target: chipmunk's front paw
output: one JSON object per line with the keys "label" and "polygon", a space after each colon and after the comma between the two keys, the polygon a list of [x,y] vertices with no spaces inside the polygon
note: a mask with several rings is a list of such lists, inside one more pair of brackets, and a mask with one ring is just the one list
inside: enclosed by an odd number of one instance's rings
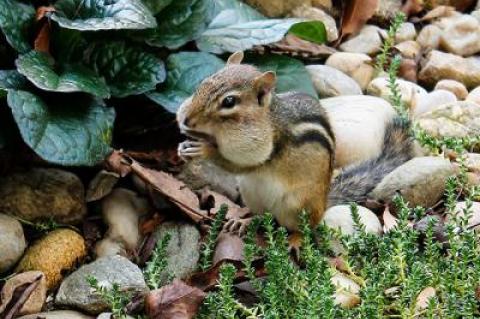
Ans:
{"label": "chipmunk's front paw", "polygon": [[245,218],[231,219],[226,222],[223,229],[225,232],[229,232],[235,234],[235,233],[241,236],[245,235],[248,226],[251,222],[252,221],[252,217],[247,217],[249,218]]}
{"label": "chipmunk's front paw", "polygon": [[211,150],[211,146],[208,143],[200,141],[192,141],[188,140],[179,144],[178,149],[178,154],[182,159],[186,160],[190,160],[196,158],[203,158],[207,157]]}

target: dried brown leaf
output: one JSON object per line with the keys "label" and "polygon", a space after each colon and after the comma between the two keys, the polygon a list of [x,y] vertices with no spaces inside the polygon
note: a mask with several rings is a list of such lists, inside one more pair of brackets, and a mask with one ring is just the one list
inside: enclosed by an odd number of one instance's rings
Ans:
{"label": "dried brown leaf", "polygon": [[225,260],[236,261],[244,261],[244,243],[242,239],[237,235],[231,233],[221,232],[218,237],[213,258],[213,266]]}
{"label": "dried brown leaf", "polygon": [[95,177],[91,180],[89,184],[86,192],[86,196],[85,200],[88,202],[99,200],[109,194],[118,181],[120,177],[119,173],[111,172],[106,170],[102,170],[97,173]]}
{"label": "dried brown leaf", "polygon": [[341,30],[342,37],[349,34],[354,34],[358,32],[374,14],[379,4],[379,0],[352,0],[348,2],[343,14]]}
{"label": "dried brown leaf", "polygon": [[384,223],[383,227],[383,231],[384,233],[388,233],[391,230],[396,227],[398,223],[398,219],[391,214],[389,209],[387,205],[383,213],[383,223]]}
{"label": "dried brown leaf", "polygon": [[54,12],[56,11],[54,7],[52,6],[40,6],[36,11],[36,20],[38,21],[45,17],[46,14],[50,12]]}
{"label": "dried brown leaf", "polygon": [[427,308],[428,307],[428,303],[430,298],[435,297],[436,293],[436,292],[435,288],[431,287],[426,287],[426,288],[422,290],[419,294],[416,299],[415,308],[417,312],[417,313]]}
{"label": "dried brown leaf", "polygon": [[260,47],[256,47],[253,49],[260,52],[264,52],[267,48],[271,53],[287,55],[295,57],[307,58],[312,59],[322,59],[328,57],[338,51],[333,48],[323,44],[318,44],[308,41],[299,38],[291,34],[287,34],[283,39],[277,42]]}
{"label": "dried brown leaf", "polygon": [[125,155],[122,150],[115,150],[106,158],[105,163],[106,168],[110,171],[116,172],[120,177],[124,177],[131,173],[131,168],[129,164],[131,164],[125,159]]}
{"label": "dried brown leaf", "polygon": [[250,210],[246,207],[241,207],[232,201],[227,197],[221,194],[211,190],[207,188],[203,188],[199,193],[200,197],[200,201],[204,208],[206,206],[211,207],[209,211],[210,215],[215,214],[220,208],[224,204],[228,206],[228,211],[226,217],[227,219],[236,218],[242,218],[249,214]]}
{"label": "dried brown leaf", "polygon": [[0,314],[3,314],[2,319],[10,319],[20,315],[35,313],[40,312],[46,299],[47,288],[45,276],[41,271],[28,271],[14,276],[5,283],[0,294]]}
{"label": "dried brown leaf", "polygon": [[455,8],[450,6],[438,6],[419,19],[419,21],[428,21],[440,18],[452,16],[455,12]]}
{"label": "dried brown leaf", "polygon": [[148,317],[154,319],[185,319],[194,318],[198,311],[198,310],[206,295],[203,291],[195,287],[190,286],[177,279],[170,284],[165,286],[160,289],[149,292],[146,296],[145,301],[145,306]]}
{"label": "dried brown leaf", "polygon": [[41,52],[47,53],[47,55],[50,51],[49,52],[50,38],[50,26],[48,22],[49,21],[44,21],[43,25],[37,35],[37,36],[34,41],[34,50]]}

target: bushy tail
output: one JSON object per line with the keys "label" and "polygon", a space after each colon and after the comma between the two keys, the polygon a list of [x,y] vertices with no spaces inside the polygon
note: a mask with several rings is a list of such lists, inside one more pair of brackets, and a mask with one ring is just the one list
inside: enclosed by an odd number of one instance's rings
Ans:
{"label": "bushy tail", "polygon": [[329,196],[329,206],[344,204],[351,202],[364,202],[367,198],[367,196],[382,179],[389,173],[399,166],[413,157],[413,141],[409,134],[409,122],[396,117],[386,128],[382,152],[378,157],[346,168],[334,179]]}

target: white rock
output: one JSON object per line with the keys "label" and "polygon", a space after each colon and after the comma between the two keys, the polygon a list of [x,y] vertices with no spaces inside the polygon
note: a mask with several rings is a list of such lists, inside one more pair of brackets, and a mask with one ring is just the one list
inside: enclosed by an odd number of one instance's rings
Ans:
{"label": "white rock", "polygon": [[368,84],[374,76],[375,72],[372,59],[368,55],[360,53],[338,52],[333,54],[326,60],[325,65],[330,66],[339,70],[351,77],[358,83],[363,90],[365,90]]}
{"label": "white rock", "polygon": [[427,56],[426,62],[423,66],[419,74],[419,79],[427,84],[432,86],[439,81],[443,79],[449,79],[456,80],[463,83],[468,88],[472,88],[480,85],[480,59],[475,57],[465,58],[457,55],[441,52],[442,51],[432,50]]}
{"label": "white rock", "polygon": [[[472,205],[469,211],[470,217],[468,220],[468,226],[472,227],[476,230],[480,230],[480,202],[471,202]],[[461,218],[465,216],[465,211],[464,211],[467,207],[467,203],[464,201],[459,201],[461,202],[457,202],[454,209],[454,214],[458,217],[456,218]],[[449,215],[451,214],[447,214],[447,218],[446,219],[447,221],[451,220],[452,216]]]}
{"label": "white rock", "polygon": [[342,273],[336,272],[331,279],[332,284],[336,287],[336,291],[334,295],[335,303],[345,308],[351,308],[360,303],[360,296],[359,298],[360,287],[357,283]]}
{"label": "white rock", "polygon": [[94,317],[83,314],[75,311],[65,310],[60,310],[56,311],[51,311],[28,315],[16,318],[19,319],[40,319],[38,318],[45,319],[93,319]]}
{"label": "white rock", "polygon": [[442,34],[442,31],[438,26],[430,24],[426,26],[420,31],[418,36],[416,40],[420,45],[422,48],[427,49],[436,49],[439,47],[441,34]]}
{"label": "white rock", "polygon": [[429,112],[421,114],[417,119],[417,123],[432,136],[437,137],[458,137],[475,136],[480,135],[480,109],[477,104],[467,101],[458,101],[440,106]]}
{"label": "white rock", "polygon": [[474,102],[480,106],[480,86],[477,87],[471,91],[470,92],[466,98],[466,101]]}
{"label": "white rock", "polygon": [[309,20],[317,20],[323,22],[324,25],[327,32],[327,38],[328,42],[331,42],[337,40],[339,35],[335,19],[331,17],[331,16],[321,9],[307,5],[302,5],[292,10],[291,14],[295,17],[308,19]]}
{"label": "white rock", "polygon": [[449,19],[450,23],[446,26],[441,35],[440,40],[440,46],[447,51],[462,56],[469,56],[480,52],[480,22],[475,18],[469,15],[463,15],[454,19]]}
{"label": "white rock", "polygon": [[436,85],[434,89],[435,90],[444,90],[452,92],[456,96],[458,100],[463,100],[467,97],[468,93],[467,89],[466,88],[463,84],[463,83],[453,80],[440,80]]}
{"label": "white rock", "polygon": [[[398,79],[397,82],[402,98],[402,101],[409,107],[410,107],[415,96],[419,94],[425,94],[428,92],[420,86],[415,83],[406,80]],[[383,77],[379,77],[372,80],[367,88],[367,93],[371,95],[380,97],[388,101],[391,95],[391,92],[387,78]]]}
{"label": "white rock", "polygon": [[465,164],[468,169],[468,171],[478,173],[480,173],[480,153],[468,153],[467,155],[466,162]]}
{"label": "white rock", "polygon": [[320,100],[321,105],[325,108],[329,116],[336,139],[335,164],[337,167],[341,167],[373,158],[379,155],[381,151],[383,143],[383,139],[387,123],[394,117],[396,113],[391,105],[386,101],[380,98],[370,96],[358,95],[356,96],[348,96],[334,97]]}
{"label": "white rock", "polygon": [[398,167],[384,178],[374,189],[369,195],[372,199],[390,202],[398,190],[408,203],[410,207],[414,207],[418,205],[425,207],[432,207],[442,197],[445,189],[445,182],[448,177],[455,174],[454,166],[446,159],[439,157],[416,157]]}
{"label": "white rock", "polygon": [[[107,196],[102,201],[102,213],[104,221],[109,227],[104,239],[98,242],[95,249],[97,258],[121,253],[125,250],[132,251],[136,249],[140,241],[139,224],[138,226],[140,216],[147,213],[149,209],[147,200],[139,196],[134,192],[127,189],[120,188],[116,188]],[[114,242],[118,243],[117,249],[112,246]]]}
{"label": "white rock", "polygon": [[18,220],[14,218],[4,214],[0,214],[0,273],[3,273],[13,267],[22,256],[24,251],[26,247],[26,243],[22,226]]}
{"label": "white rock", "polygon": [[419,56],[421,49],[420,43],[419,45],[417,41],[410,40],[408,41],[401,42],[394,46],[401,53],[402,57],[410,59],[415,59]]}
{"label": "white rock", "polygon": [[431,111],[440,106],[446,104],[457,101],[457,97],[452,92],[440,89],[426,94],[419,94],[415,96],[412,102],[410,110],[412,115],[415,117],[419,116],[421,114]]}
{"label": "white rock", "polygon": [[[343,234],[348,235],[352,235],[356,233],[354,222],[351,213],[351,209],[349,205],[337,205],[327,209],[323,218],[323,222],[328,226],[335,229],[340,229]],[[375,234],[380,235],[382,232],[382,226],[377,216],[370,210],[362,206],[357,206],[360,219],[362,223],[365,227],[366,232]]]}
{"label": "white rock", "polygon": [[340,50],[345,52],[362,53],[372,55],[380,51],[383,41],[382,39],[386,36],[386,32],[378,27],[371,25],[365,25],[361,30],[359,34],[354,36],[350,38],[339,46]]}
{"label": "white rock", "polygon": [[357,82],[344,73],[332,67],[324,65],[308,65],[306,68],[310,75],[317,91],[321,97],[328,97],[344,95],[361,95],[362,91]]}
{"label": "white rock", "polygon": [[414,40],[416,37],[416,30],[414,24],[409,22],[406,22],[402,24],[395,36],[395,41],[398,43],[410,40]]}

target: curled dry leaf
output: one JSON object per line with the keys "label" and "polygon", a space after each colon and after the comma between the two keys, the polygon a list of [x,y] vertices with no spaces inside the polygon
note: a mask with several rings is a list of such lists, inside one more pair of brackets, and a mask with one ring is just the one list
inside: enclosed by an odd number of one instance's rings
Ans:
{"label": "curled dry leaf", "polygon": [[383,231],[384,233],[388,233],[391,230],[396,227],[398,223],[398,219],[396,218],[391,214],[389,209],[387,205],[383,213]]}
{"label": "curled dry leaf", "polygon": [[249,214],[250,210],[246,207],[241,207],[232,201],[227,197],[221,194],[211,190],[207,188],[203,188],[199,194],[201,203],[203,207],[208,206],[210,215],[215,214],[220,208],[224,204],[228,206],[228,211],[226,217],[227,219],[236,218],[242,218]]}
{"label": "curled dry leaf", "polygon": [[122,150],[114,150],[107,158],[105,161],[105,165],[108,170],[111,171],[116,172],[120,177],[124,177],[131,173],[131,169],[129,163],[125,158],[125,155]]}
{"label": "curled dry leaf", "polygon": [[2,314],[2,319],[10,319],[20,315],[23,315],[41,312],[42,307],[45,302],[47,289],[45,275],[39,271],[28,271],[14,276],[8,280],[7,280],[0,293],[0,314]]}
{"label": "curled dry leaf", "polygon": [[36,20],[38,21],[45,17],[47,13],[51,12],[55,12],[56,11],[54,7],[52,6],[39,6],[36,12]]}
{"label": "curled dry leaf", "polygon": [[352,0],[347,2],[347,5],[344,11],[342,20],[341,31],[342,37],[349,34],[354,34],[358,32],[374,14],[379,4],[379,0]]}
{"label": "curled dry leaf", "polygon": [[435,288],[431,287],[427,287],[420,292],[416,299],[415,308],[417,312],[421,311],[427,308],[428,307],[429,299],[436,296],[436,292]]}
{"label": "curled dry leaf", "polygon": [[450,6],[439,6],[430,11],[424,16],[420,19],[418,20],[421,21],[429,21],[440,18],[452,16],[455,12],[455,8]]}
{"label": "curled dry leaf", "polygon": [[166,318],[173,319],[183,319],[194,318],[198,311],[198,310],[206,295],[204,292],[199,289],[186,284],[180,280],[176,279],[170,284],[165,286],[160,289],[149,292],[145,299],[145,306],[148,317],[154,319]]}
{"label": "curled dry leaf", "polygon": [[121,176],[117,173],[105,170],[101,170],[90,182],[87,189],[86,194],[86,201],[88,202],[95,201],[101,199],[106,196],[111,192]]}
{"label": "curled dry leaf", "polygon": [[40,30],[35,39],[34,44],[34,50],[36,51],[43,52],[48,54],[50,51],[49,52],[50,38],[50,26],[48,22],[49,21],[44,21],[43,25]]}
{"label": "curled dry leaf", "polygon": [[213,258],[213,264],[214,266],[220,262],[227,260],[232,261],[244,261],[244,243],[242,239],[238,235],[230,233],[222,232],[217,238],[217,242]]}

